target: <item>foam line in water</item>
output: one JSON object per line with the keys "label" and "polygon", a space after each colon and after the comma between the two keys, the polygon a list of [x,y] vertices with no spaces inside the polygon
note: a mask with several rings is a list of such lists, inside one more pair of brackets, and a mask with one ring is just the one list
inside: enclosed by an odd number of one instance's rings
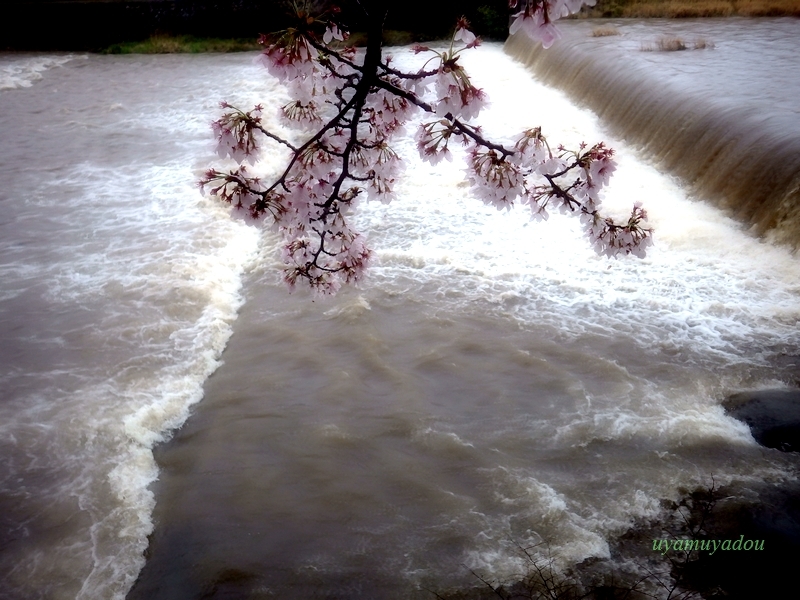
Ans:
{"label": "foam line in water", "polygon": [[12,412],[0,428],[10,435],[12,456],[26,455],[10,465],[11,473],[23,476],[43,468],[54,473],[51,488],[40,489],[30,502],[58,515],[73,501],[78,512],[75,518],[89,521],[70,534],[50,541],[37,539],[17,557],[14,582],[25,590],[34,579],[68,583],[63,594],[80,582],[72,598],[124,598],[143,563],[154,499],[147,486],[158,476],[151,449],[185,421],[191,406],[202,398],[202,384],[217,367],[243,299],[239,293],[242,273],[255,256],[258,231],[230,219],[228,209],[199,197],[189,164],[169,163],[120,169],[86,164],[76,165],[68,177],[47,182],[57,193],[34,194],[29,204],[42,211],[67,203],[70,209],[58,211],[58,244],[49,250],[46,244],[20,259],[22,266],[15,270],[20,295],[35,284],[55,315],[81,307],[93,317],[61,326],[69,328],[56,340],[45,330],[34,343],[41,347],[65,345],[72,350],[71,366],[41,366],[39,392],[15,396],[4,409]]}

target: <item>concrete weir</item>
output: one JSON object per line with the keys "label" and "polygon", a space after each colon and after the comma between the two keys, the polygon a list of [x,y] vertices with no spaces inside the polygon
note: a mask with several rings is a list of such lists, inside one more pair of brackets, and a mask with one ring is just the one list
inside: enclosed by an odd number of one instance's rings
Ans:
{"label": "concrete weir", "polygon": [[589,43],[586,28],[564,27],[564,39],[546,51],[520,34],[512,35],[505,44],[505,51],[528,67],[539,79],[566,92],[573,100],[594,110],[615,134],[636,145],[659,167],[685,181],[694,196],[711,202],[745,224],[753,234],[796,248],[800,243],[800,137],[782,121],[769,121],[761,111],[718,101],[715,97],[661,81],[657,71],[636,61],[638,49],[626,53],[607,46],[596,48]]}

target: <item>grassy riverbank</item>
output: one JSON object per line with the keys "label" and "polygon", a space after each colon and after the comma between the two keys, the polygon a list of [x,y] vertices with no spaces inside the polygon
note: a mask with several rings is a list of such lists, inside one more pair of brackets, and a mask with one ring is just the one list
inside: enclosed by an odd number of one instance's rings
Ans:
{"label": "grassy riverbank", "polygon": [[637,18],[690,18],[735,16],[754,17],[800,16],[800,0],[598,0],[596,7],[585,14],[590,17]]}
{"label": "grassy riverbank", "polygon": [[[160,34],[141,41],[114,44],[102,50],[102,54],[157,54],[218,52],[227,53],[232,52],[255,51],[263,49],[255,39],[232,39],[204,38],[186,35],[176,36]],[[429,40],[426,36],[405,31],[385,30],[384,35],[384,44],[388,46],[399,46]],[[366,35],[356,32],[350,37],[349,42],[357,46],[364,45],[366,41]]]}

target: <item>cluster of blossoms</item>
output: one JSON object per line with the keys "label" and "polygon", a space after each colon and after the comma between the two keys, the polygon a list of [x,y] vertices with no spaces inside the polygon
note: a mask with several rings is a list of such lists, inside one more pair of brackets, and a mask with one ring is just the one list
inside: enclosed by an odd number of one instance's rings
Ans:
{"label": "cluster of blossoms", "polygon": [[[397,71],[383,58],[380,43],[383,18],[373,13],[366,52],[342,46],[347,34],[334,9],[318,16],[299,13],[296,27],[260,40],[265,49],[260,58],[271,73],[288,87],[293,99],[280,110],[286,123],[311,132],[302,144],[295,145],[262,127],[260,105],[248,113],[222,103],[227,112],[213,125],[218,141],[218,155],[235,159],[241,166],[229,172],[210,170],[199,184],[254,219],[268,218],[283,237],[284,278],[291,287],[303,280],[320,293],[334,293],[342,284],[360,280],[372,256],[362,236],[351,227],[350,216],[360,198],[389,202],[402,168],[401,160],[391,147],[392,137],[404,131],[404,124],[420,110],[435,118],[420,125],[415,138],[421,157],[432,164],[451,158],[450,143],[454,141],[466,151],[468,180],[475,196],[501,210],[518,202],[530,206],[533,218],[546,220],[548,208],[579,214],[590,239],[599,251],[611,256],[630,253],[642,256],[652,233],[641,225],[647,215],[637,204],[626,224],[619,224],[598,214],[599,194],[614,169],[613,152],[600,144],[571,153],[562,147],[553,152],[539,129],[525,131],[511,148],[486,140],[479,128],[469,123],[485,107],[486,94],[474,85],[459,61],[460,53],[481,44],[464,18],[459,20],[448,50],[440,51],[417,45],[413,50],[427,59],[415,73]],[[260,135],[288,149],[287,167],[270,184],[250,176],[242,162],[255,163]],[[538,38],[544,40],[553,20],[580,0],[563,3],[536,0],[517,13],[514,23],[528,32],[535,25]]]}
{"label": "cluster of blossoms", "polygon": [[510,33],[513,34],[521,30],[532,39],[542,43],[543,48],[547,49],[562,36],[554,23],[558,19],[578,12],[582,5],[592,6],[596,5],[596,0],[509,0],[509,8],[519,10],[514,16],[510,28]]}

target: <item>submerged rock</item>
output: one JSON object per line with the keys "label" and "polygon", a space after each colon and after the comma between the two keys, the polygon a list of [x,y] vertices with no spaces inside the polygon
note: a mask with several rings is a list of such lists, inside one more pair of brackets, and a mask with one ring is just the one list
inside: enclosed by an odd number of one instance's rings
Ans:
{"label": "submerged rock", "polygon": [[800,390],[763,390],[733,394],[722,403],[729,415],[744,422],[749,426],[754,437],[760,444],[786,452],[800,452]]}

